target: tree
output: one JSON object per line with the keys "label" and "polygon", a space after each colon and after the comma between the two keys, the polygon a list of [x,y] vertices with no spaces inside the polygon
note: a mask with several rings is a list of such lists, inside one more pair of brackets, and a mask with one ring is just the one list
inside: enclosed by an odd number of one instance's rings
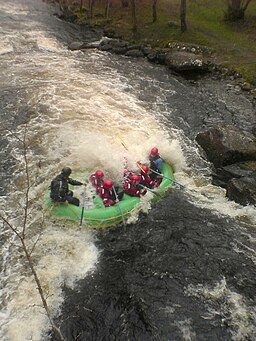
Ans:
{"label": "tree", "polygon": [[0,213],[0,219],[3,223],[6,228],[13,232],[20,242],[22,250],[25,256],[25,259],[28,265],[33,277],[38,291],[41,299],[42,305],[47,316],[53,331],[57,339],[61,341],[65,341],[65,339],[61,332],[60,328],[55,324],[51,315],[51,312],[47,302],[47,294],[45,291],[35,267],[34,262],[32,255],[40,236],[37,239],[33,244],[29,243],[27,236],[27,228],[29,219],[32,214],[30,211],[30,191],[32,186],[29,171],[28,155],[29,145],[27,141],[27,126],[25,126],[24,134],[23,139],[21,139],[13,133],[11,133],[21,144],[23,152],[25,180],[24,179],[25,187],[24,201],[23,208],[23,215],[19,217],[20,225],[18,226],[14,226],[5,214]]}
{"label": "tree", "polygon": [[93,12],[94,0],[89,0],[89,6],[88,4],[89,12],[89,18],[92,19],[93,17]]}
{"label": "tree", "polygon": [[183,32],[187,31],[186,16],[186,0],[181,0],[180,9],[180,13],[181,27],[181,31]]}
{"label": "tree", "polygon": [[127,0],[121,0],[121,4],[122,8],[125,8],[129,6],[129,1]]}
{"label": "tree", "polygon": [[225,19],[229,21],[232,21],[243,20],[245,16],[245,12],[251,0],[227,0],[227,7],[228,5],[227,11],[225,14]]}
{"label": "tree", "polygon": [[80,0],[80,12],[82,12],[83,8],[83,0]]}
{"label": "tree", "polygon": [[131,4],[132,16],[132,28],[134,36],[137,34],[137,25],[136,10],[136,0],[131,0]]}
{"label": "tree", "polygon": [[105,7],[105,13],[104,17],[107,22],[109,19],[109,12],[110,0],[106,0]]}
{"label": "tree", "polygon": [[157,0],[153,0],[152,9],[152,11],[153,23],[157,21],[157,13],[156,8]]}

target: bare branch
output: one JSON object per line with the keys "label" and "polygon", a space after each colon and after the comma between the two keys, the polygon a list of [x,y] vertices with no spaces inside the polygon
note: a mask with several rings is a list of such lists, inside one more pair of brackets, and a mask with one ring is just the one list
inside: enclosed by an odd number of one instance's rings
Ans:
{"label": "bare branch", "polygon": [[8,219],[1,215],[0,213],[0,219],[2,219],[2,220],[15,234],[21,241],[22,237],[19,233],[16,227],[15,227],[7,220]]}
{"label": "bare branch", "polygon": [[37,243],[41,235],[39,235],[33,246],[29,252],[26,242],[26,229],[28,224],[29,212],[29,196],[31,187],[31,183],[30,179],[28,158],[27,151],[28,151],[27,134],[27,125],[25,125],[23,139],[21,139],[11,132],[16,139],[21,143],[23,151],[23,155],[25,166],[25,201],[23,217],[21,228],[22,232],[20,233],[17,227],[13,226],[6,217],[0,214],[0,218],[13,233],[17,236],[21,243],[23,251],[25,255],[31,272],[34,278],[41,300],[44,309],[51,325],[52,329],[56,336],[60,341],[66,341],[60,330],[55,324],[52,318],[51,313],[49,307],[47,303],[47,295],[45,295],[44,290],[34,266],[33,261],[31,255],[34,250]]}

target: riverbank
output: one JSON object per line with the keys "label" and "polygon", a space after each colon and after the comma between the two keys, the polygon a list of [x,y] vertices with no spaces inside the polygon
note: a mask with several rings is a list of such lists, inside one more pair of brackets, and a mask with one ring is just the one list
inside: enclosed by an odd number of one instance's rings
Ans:
{"label": "riverbank", "polygon": [[[256,38],[256,18],[255,16],[256,4],[251,3],[246,12],[246,17],[245,21],[236,23],[227,23],[224,19],[224,13],[226,9],[226,5],[221,0],[213,1],[191,1],[187,3],[187,21],[188,29],[186,33],[181,33],[179,21],[179,5],[180,1],[175,0],[170,4],[164,0],[157,2],[157,21],[152,24],[152,13],[151,4],[137,4],[136,16],[137,14],[138,29],[136,35],[134,35],[131,27],[131,11],[129,7],[122,8],[118,5],[112,4],[109,11],[109,19],[106,23],[104,19],[104,6],[96,2],[94,6],[94,14],[92,19],[88,20],[88,10],[85,3],[81,12],[78,6],[70,7],[63,15],[64,18],[80,25],[89,24],[95,28],[102,28],[105,35],[109,37],[127,41],[132,44],[138,44],[155,48],[167,48],[174,45],[198,45],[211,50],[210,57],[212,62],[221,70],[223,74],[239,79],[239,83],[248,91],[252,90],[253,95],[256,96],[256,65],[255,61],[256,51],[255,36]],[[206,57],[209,58],[209,52]]]}

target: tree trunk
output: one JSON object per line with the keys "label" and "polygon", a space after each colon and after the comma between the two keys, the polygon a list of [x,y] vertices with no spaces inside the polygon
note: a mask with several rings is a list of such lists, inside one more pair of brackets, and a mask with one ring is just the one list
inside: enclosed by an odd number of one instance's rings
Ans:
{"label": "tree trunk", "polygon": [[131,4],[132,16],[132,25],[133,35],[136,36],[137,32],[137,25],[136,10],[136,0],[131,0]]}
{"label": "tree trunk", "polygon": [[227,11],[225,14],[225,19],[229,21],[232,21],[243,20],[245,16],[245,12],[251,0],[228,0],[227,3],[228,6]]}
{"label": "tree trunk", "polygon": [[83,0],[80,0],[80,12],[82,12],[83,8]]}
{"label": "tree trunk", "polygon": [[157,13],[156,8],[157,0],[153,0],[152,11],[153,23],[157,21]]}
{"label": "tree trunk", "polygon": [[88,5],[89,9],[89,18],[92,19],[93,17],[93,10],[94,0],[89,0],[89,7]]}
{"label": "tree trunk", "polygon": [[105,13],[104,17],[107,22],[109,19],[109,12],[110,0],[106,0],[105,9]]}
{"label": "tree trunk", "polygon": [[121,4],[122,8],[127,8],[129,5],[129,0],[121,0]]}
{"label": "tree trunk", "polygon": [[181,31],[183,32],[187,31],[186,16],[186,0],[181,0],[180,9],[180,13],[181,27]]}

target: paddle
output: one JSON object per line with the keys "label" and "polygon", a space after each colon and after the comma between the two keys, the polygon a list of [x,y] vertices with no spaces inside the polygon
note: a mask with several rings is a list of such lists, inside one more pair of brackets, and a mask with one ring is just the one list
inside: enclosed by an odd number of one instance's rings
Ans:
{"label": "paddle", "polygon": [[83,218],[84,211],[84,207],[82,207],[82,209],[80,221],[80,226],[82,226]]}
{"label": "paddle", "polygon": [[116,136],[120,139],[121,143],[126,150],[128,151],[128,149],[127,145],[122,138],[118,135]]}
{"label": "paddle", "polygon": [[82,226],[84,212],[85,198],[86,187],[88,183],[87,180],[86,180],[84,184],[85,188],[83,192],[84,193],[83,197],[82,206],[83,204],[82,208],[80,220],[80,226]]}
{"label": "paddle", "polygon": [[122,216],[123,226],[126,226],[126,224],[123,214],[121,206],[120,206],[118,197],[115,189],[114,186],[112,188],[115,196],[116,198],[117,201],[118,199],[117,203],[121,216]]}
{"label": "paddle", "polygon": [[156,174],[160,176],[169,180],[175,184],[176,184],[182,187],[183,188],[185,188],[185,186],[174,180],[173,179],[166,176],[150,168],[148,169],[150,170]]}

